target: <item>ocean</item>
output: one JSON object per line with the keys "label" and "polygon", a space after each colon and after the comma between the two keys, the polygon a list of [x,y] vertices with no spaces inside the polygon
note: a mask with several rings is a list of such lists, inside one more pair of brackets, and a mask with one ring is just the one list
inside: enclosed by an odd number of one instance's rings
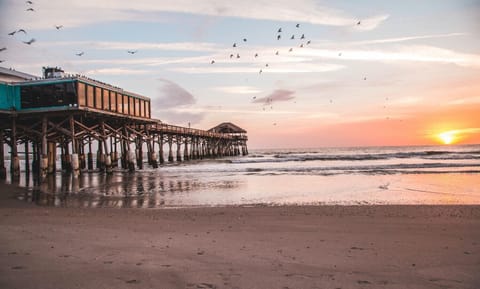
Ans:
{"label": "ocean", "polygon": [[77,179],[59,172],[40,185],[34,185],[32,180],[23,174],[19,184],[28,188],[27,192],[17,197],[22,200],[48,206],[71,207],[163,208],[202,206],[241,206],[318,205],[449,204],[480,204],[480,145],[458,146],[363,147],[343,148],[285,149],[252,150],[247,157],[231,157],[166,164],[157,169],[148,168],[131,173],[118,170],[111,175],[96,172],[84,173]]}

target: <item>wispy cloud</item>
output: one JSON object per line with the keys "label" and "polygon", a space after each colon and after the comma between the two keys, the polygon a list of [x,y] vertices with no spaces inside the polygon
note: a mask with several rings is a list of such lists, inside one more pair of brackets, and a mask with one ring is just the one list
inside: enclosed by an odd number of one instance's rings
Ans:
{"label": "wispy cloud", "polygon": [[175,67],[168,69],[171,71],[195,74],[210,74],[237,73],[252,73],[256,74],[267,73],[301,73],[324,72],[336,71],[344,68],[345,66],[337,64],[304,63],[294,63],[286,65],[279,64],[277,65],[271,65],[268,67],[256,66],[252,65],[246,66],[237,66],[233,65],[223,66],[215,65],[191,67]]}
{"label": "wispy cloud", "polygon": [[415,36],[395,37],[391,38],[377,39],[361,41],[350,42],[347,44],[354,45],[360,45],[381,44],[394,43],[426,39],[446,38],[453,37],[464,36],[469,35],[466,33],[448,33],[444,34],[439,34],[421,35]]}
{"label": "wispy cloud", "polygon": [[[274,2],[266,0],[227,1],[209,0],[200,1],[194,0],[165,0],[161,1],[151,0],[142,0],[132,1],[128,0],[108,1],[97,1],[93,0],[73,1],[51,0],[42,3],[42,8],[37,10],[36,19],[22,17],[18,18],[29,24],[47,28],[52,27],[52,19],[67,26],[72,27],[101,22],[116,21],[164,21],[163,17],[159,17],[158,13],[166,12],[227,17],[296,22],[303,22],[322,25],[354,27],[361,30],[370,30],[375,28],[390,16],[386,14],[375,15],[361,19],[362,25],[355,27],[358,17],[341,10],[321,5],[315,0],[297,0],[293,6],[291,0],[279,0]],[[6,6],[12,11],[23,12],[24,8],[21,1],[10,0]]]}
{"label": "wispy cloud", "polygon": [[254,87],[248,86],[220,86],[218,87],[214,87],[213,89],[224,93],[235,94],[252,94],[259,93],[262,91],[259,89]]}
{"label": "wispy cloud", "polygon": [[177,84],[169,80],[165,79],[158,79],[162,84],[159,90],[159,96],[155,99],[155,103],[157,107],[161,107],[163,109],[167,109],[181,106],[190,105],[196,103],[195,97],[185,89],[181,87]]}
{"label": "wispy cloud", "polygon": [[260,103],[265,105],[269,105],[274,103],[277,102],[282,102],[291,100],[295,98],[294,93],[296,92],[292,91],[283,89],[278,89],[274,91],[269,95],[265,97],[259,98],[258,98],[252,101],[254,103]]}

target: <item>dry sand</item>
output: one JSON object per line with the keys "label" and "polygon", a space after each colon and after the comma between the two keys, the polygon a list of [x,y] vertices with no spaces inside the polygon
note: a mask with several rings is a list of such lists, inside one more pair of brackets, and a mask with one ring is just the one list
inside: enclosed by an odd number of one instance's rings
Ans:
{"label": "dry sand", "polygon": [[249,207],[166,209],[75,209],[40,207],[12,199],[12,194],[23,189],[0,184],[0,288],[56,288],[317,288],[480,288],[480,206],[385,206]]}

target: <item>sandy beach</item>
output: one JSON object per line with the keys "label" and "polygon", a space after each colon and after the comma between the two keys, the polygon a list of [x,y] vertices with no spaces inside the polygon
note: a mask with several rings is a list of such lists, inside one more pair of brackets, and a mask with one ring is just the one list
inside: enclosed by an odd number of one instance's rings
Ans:
{"label": "sandy beach", "polygon": [[14,194],[23,188],[0,184],[0,288],[210,288],[420,288],[480,288],[480,206],[304,206],[187,208],[171,209],[98,209],[42,207],[13,199]]}

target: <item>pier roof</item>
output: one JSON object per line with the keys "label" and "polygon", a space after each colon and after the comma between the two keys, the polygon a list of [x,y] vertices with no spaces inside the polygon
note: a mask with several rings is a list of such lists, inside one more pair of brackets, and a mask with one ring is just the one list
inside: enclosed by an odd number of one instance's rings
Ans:
{"label": "pier roof", "polygon": [[213,132],[222,133],[246,133],[247,131],[230,122],[224,122],[210,129],[209,131]]}

